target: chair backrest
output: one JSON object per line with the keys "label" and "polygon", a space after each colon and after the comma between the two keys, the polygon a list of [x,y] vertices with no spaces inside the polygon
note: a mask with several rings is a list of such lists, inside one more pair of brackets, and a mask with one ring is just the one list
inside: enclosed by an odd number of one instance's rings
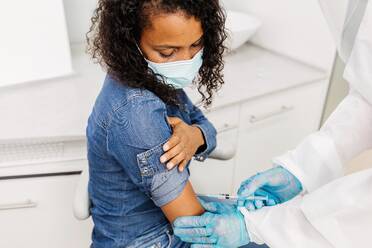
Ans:
{"label": "chair backrest", "polygon": [[75,195],[73,205],[73,212],[75,217],[79,220],[85,220],[89,218],[90,216],[90,202],[88,190],[89,175],[89,171],[87,167],[82,171],[82,172],[79,179],[75,193]]}

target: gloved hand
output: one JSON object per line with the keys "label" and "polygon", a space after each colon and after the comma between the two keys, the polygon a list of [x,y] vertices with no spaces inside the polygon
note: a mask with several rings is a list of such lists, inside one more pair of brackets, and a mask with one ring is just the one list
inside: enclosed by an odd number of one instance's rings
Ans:
{"label": "gloved hand", "polygon": [[[283,203],[293,198],[302,192],[303,188],[301,182],[292,174],[286,169],[280,166],[278,166],[256,175],[248,179],[242,183],[238,192],[239,199],[238,204],[240,206],[244,206],[251,211],[262,208],[264,206],[272,206],[278,204]],[[260,196],[267,197],[267,200],[245,200],[243,199],[248,196]]]}
{"label": "gloved hand", "polygon": [[180,217],[174,223],[174,234],[178,236],[182,241],[190,243],[195,243],[190,247],[195,248],[225,248],[239,247],[250,243],[249,235],[246,229],[245,222],[243,215],[237,210],[236,206],[215,202],[201,202],[207,212],[200,216]]}

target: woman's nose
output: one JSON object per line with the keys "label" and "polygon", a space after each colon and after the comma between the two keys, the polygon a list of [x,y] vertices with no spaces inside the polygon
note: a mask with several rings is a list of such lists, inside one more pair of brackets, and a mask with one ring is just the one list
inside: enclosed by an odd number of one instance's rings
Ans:
{"label": "woman's nose", "polygon": [[181,54],[180,52],[180,57],[179,55],[178,60],[188,60],[192,59],[195,55],[196,53],[194,51],[187,49],[185,49]]}

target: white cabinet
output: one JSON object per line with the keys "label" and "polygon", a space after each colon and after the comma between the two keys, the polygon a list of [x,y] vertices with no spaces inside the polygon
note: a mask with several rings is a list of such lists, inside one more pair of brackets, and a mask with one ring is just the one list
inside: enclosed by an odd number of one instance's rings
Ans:
{"label": "white cabinet", "polygon": [[79,175],[70,175],[68,176],[42,177],[4,180],[0,180],[0,224],[0,230],[1,236],[0,243],[0,247],[13,248],[74,248],[89,247],[92,227],[90,220],[84,222],[76,220],[73,215],[72,208],[72,204],[75,188]]}
{"label": "white cabinet", "polygon": [[271,167],[271,161],[274,157],[294,148],[309,134],[317,130],[319,126],[326,92],[327,81],[319,81],[253,99],[227,107],[215,110],[206,114],[219,132],[217,137],[218,147],[223,146],[231,146],[238,151],[233,159],[226,161],[220,161],[209,159],[202,163],[194,161],[191,166],[191,181],[196,192],[202,194],[220,194],[224,193],[235,194],[241,182],[258,172]]}
{"label": "white cabinet", "polygon": [[238,150],[234,176],[234,191],[236,191],[243,180],[256,173],[272,166],[271,161],[273,157],[280,155],[288,150],[295,148],[304,137],[318,129],[321,117],[325,94],[325,88],[327,84],[324,82],[319,82],[274,94],[244,103],[241,107],[242,111],[240,121]]}

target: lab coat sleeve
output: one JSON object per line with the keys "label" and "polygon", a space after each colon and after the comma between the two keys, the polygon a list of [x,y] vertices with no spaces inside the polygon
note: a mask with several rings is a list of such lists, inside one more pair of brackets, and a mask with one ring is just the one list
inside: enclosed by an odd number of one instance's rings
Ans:
{"label": "lab coat sleeve", "polygon": [[343,175],[343,170],[347,162],[363,151],[372,148],[372,69],[372,31],[372,3],[369,1],[364,13],[354,44],[350,57],[347,62],[344,77],[350,84],[350,93],[342,102],[327,121],[320,131],[311,135],[307,138],[295,149],[278,158],[274,159],[274,163],[284,166],[295,175],[299,178],[306,190],[310,192],[335,179]]}
{"label": "lab coat sleeve", "polygon": [[311,193],[304,196],[300,196],[286,203],[272,207],[267,207],[255,212],[249,212],[244,208],[240,209],[245,218],[247,229],[249,232],[252,242],[259,243],[265,243],[272,248],[292,247],[297,248],[325,248],[332,247],[339,248],[362,247],[368,247],[371,241],[372,225],[372,178],[372,169],[370,169],[347,176],[338,179]]}
{"label": "lab coat sleeve", "polygon": [[302,248],[329,248],[333,247],[327,240],[323,238],[322,234],[317,231],[306,218],[301,209],[302,197],[298,197],[293,200],[277,206],[264,208],[258,211],[250,212],[243,208],[239,209],[244,216],[246,222],[246,226],[249,231],[252,242],[259,244],[265,243],[271,248],[281,248],[285,247]]}
{"label": "lab coat sleeve", "polygon": [[356,91],[352,90],[336,109],[321,129],[321,130],[308,136],[298,147],[281,156],[274,159],[274,164],[283,166],[298,178],[302,183],[304,188],[307,192],[311,192],[329,182],[342,176],[346,163],[356,156],[360,153],[372,147],[372,105],[367,101]]}

